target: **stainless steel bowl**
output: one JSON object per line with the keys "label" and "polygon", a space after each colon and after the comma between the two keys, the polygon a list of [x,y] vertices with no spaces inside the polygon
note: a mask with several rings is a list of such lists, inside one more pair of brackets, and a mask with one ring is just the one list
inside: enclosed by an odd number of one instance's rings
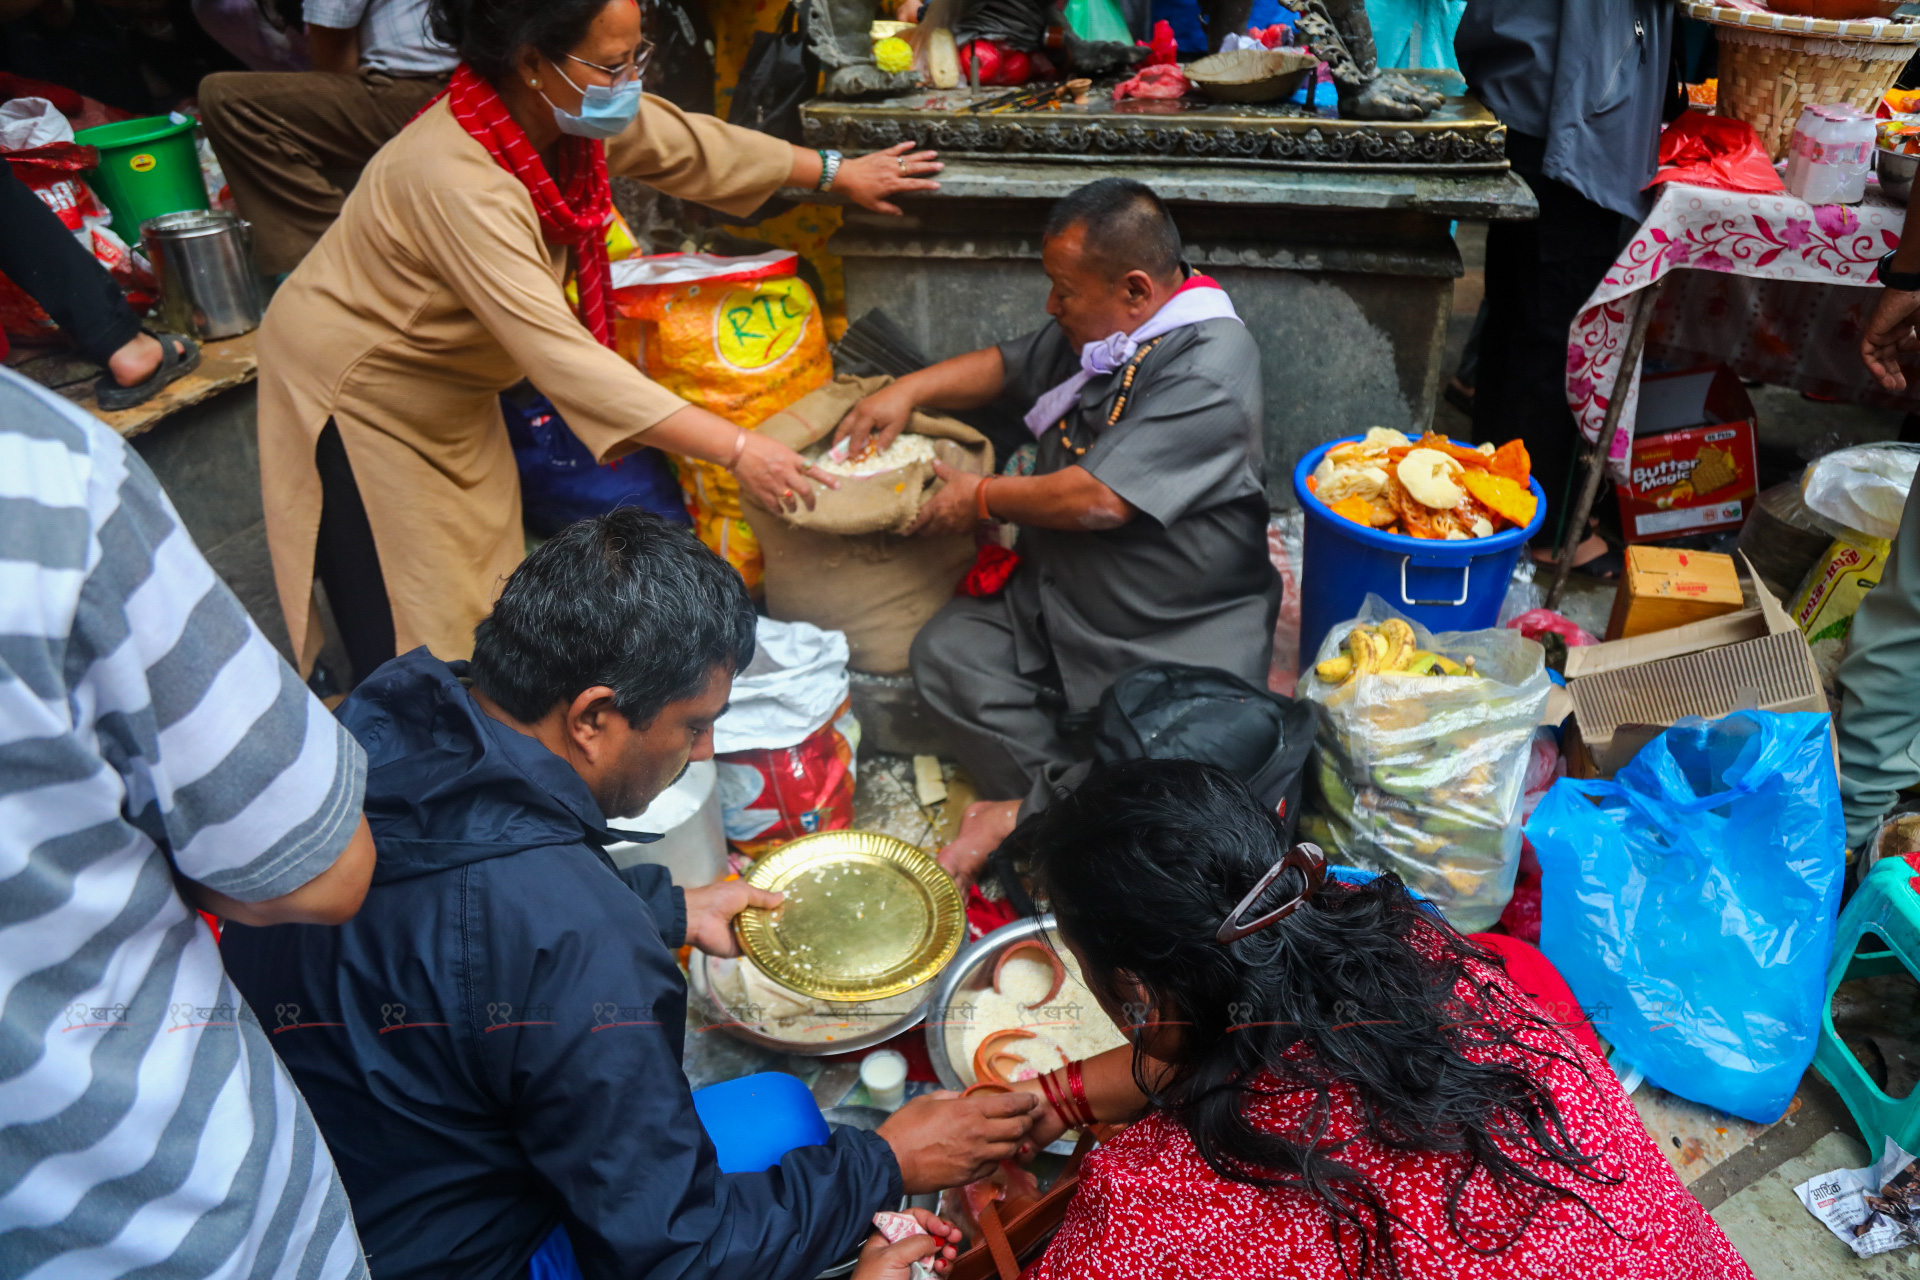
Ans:
{"label": "stainless steel bowl", "polygon": [[[944,1088],[964,1089],[969,1083],[955,1064],[964,1058],[961,1046],[965,1020],[949,1011],[991,985],[993,966],[999,955],[1013,944],[1053,936],[1053,945],[1059,946],[1052,913],[1015,921],[993,931],[961,951],[936,982],[926,1015],[925,1037],[931,1062]],[[1071,1154],[1072,1144],[1060,1139],[1046,1149],[1054,1154]]]}
{"label": "stainless steel bowl", "polygon": [[[824,1109],[822,1114],[829,1125],[851,1127],[867,1131],[875,1131],[888,1119],[889,1113],[881,1108],[862,1106],[842,1106]],[[924,1194],[916,1196],[903,1196],[897,1210],[903,1212],[909,1207],[918,1207],[936,1212],[939,1200],[938,1194]],[[819,1280],[828,1280],[851,1273],[858,1261],[858,1249],[845,1260],[819,1274]]]}
{"label": "stainless steel bowl", "polygon": [[1917,171],[1920,171],[1920,156],[1876,148],[1875,163],[1881,189],[1890,198],[1904,204],[1908,203]]}
{"label": "stainless steel bowl", "polygon": [[735,1038],[770,1051],[801,1056],[828,1056],[862,1050],[876,1046],[919,1024],[927,1015],[940,979],[929,982],[924,989],[928,994],[914,1009],[895,1020],[853,1037],[815,1044],[783,1040],[769,1036],[751,1027],[727,1020],[731,1015],[713,994],[705,953],[696,949],[689,960],[689,992],[699,1000],[701,1009],[715,1016],[719,1027]]}

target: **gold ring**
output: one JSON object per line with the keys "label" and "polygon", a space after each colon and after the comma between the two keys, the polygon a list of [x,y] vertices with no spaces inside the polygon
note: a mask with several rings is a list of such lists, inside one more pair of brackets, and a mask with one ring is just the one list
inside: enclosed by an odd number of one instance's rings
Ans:
{"label": "gold ring", "polygon": [[907,168],[907,158],[903,156],[898,159],[898,164],[899,168],[902,173],[906,172]]}
{"label": "gold ring", "polygon": [[783,491],[783,500],[792,500],[795,496],[795,492],[791,487]]}

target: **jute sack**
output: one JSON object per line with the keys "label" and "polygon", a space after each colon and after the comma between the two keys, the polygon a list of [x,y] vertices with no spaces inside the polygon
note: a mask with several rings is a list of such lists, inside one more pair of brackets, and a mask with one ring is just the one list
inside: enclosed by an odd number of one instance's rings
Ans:
{"label": "jute sack", "polygon": [[[940,537],[901,537],[925,500],[941,486],[928,463],[867,477],[842,477],[838,491],[815,485],[816,507],[787,514],[768,511],[743,495],[742,509],[765,555],[768,615],[780,621],[802,621],[847,634],[852,669],[873,674],[897,674],[907,670],[909,647],[921,627],[946,602],[976,557],[972,532]],[[857,401],[890,383],[889,377],[854,378],[842,376],[766,419],[758,430],[813,458],[824,452],[838,423]],[[974,429],[945,416],[915,412],[907,431],[930,438],[942,463],[975,474],[992,473],[993,446]]]}

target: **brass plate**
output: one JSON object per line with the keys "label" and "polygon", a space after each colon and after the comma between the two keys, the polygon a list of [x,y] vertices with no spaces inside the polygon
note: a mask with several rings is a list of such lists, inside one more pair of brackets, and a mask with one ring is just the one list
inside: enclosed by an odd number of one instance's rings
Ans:
{"label": "brass plate", "polygon": [[751,908],[741,913],[737,926],[745,954],[772,980],[812,998],[853,1001],[878,999],[905,992],[933,979],[958,951],[964,936],[964,904],[952,879],[930,856],[899,838],[869,832],[839,831],[807,836],[760,858],[745,878],[752,886],[788,894],[786,901],[773,910]]}

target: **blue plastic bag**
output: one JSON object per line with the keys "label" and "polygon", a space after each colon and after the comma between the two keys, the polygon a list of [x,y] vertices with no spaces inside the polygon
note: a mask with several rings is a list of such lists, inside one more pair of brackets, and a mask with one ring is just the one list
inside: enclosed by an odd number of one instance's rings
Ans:
{"label": "blue plastic bag", "polygon": [[572,523],[625,506],[637,506],[680,524],[691,525],[680,486],[662,452],[651,448],[643,448],[607,464],[598,464],[590,450],[570,430],[549,398],[525,386],[501,395],[501,406],[520,473],[524,524],[538,536],[550,536]]}
{"label": "blue plastic bag", "polygon": [[1611,781],[1561,779],[1546,795],[1526,828],[1543,870],[1541,949],[1560,970],[1602,1034],[1654,1084],[1679,1095],[1764,1124],[1782,1117],[1815,1053],[1844,863],[1844,826],[1826,714],[1747,711],[1715,721],[1684,720],[1650,743]]}

